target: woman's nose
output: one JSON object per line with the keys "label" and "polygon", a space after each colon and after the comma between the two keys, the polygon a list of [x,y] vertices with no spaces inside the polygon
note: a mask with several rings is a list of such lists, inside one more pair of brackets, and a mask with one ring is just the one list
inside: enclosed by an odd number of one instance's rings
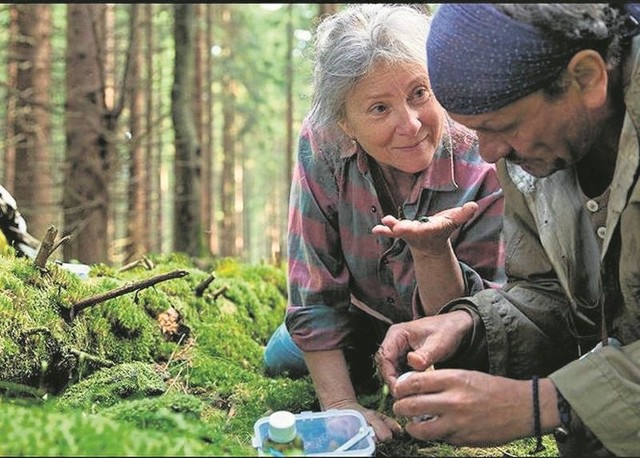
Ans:
{"label": "woman's nose", "polygon": [[422,123],[420,116],[420,111],[416,109],[410,107],[406,107],[403,111],[398,122],[397,128],[398,132],[404,135],[414,135],[420,130]]}

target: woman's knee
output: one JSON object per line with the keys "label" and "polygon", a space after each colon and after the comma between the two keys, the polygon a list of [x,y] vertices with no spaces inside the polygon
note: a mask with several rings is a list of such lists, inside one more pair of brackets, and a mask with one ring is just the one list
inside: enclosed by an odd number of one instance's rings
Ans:
{"label": "woman's knee", "polygon": [[292,339],[283,322],[275,331],[270,338],[265,349],[263,358],[266,375],[273,377],[283,375],[288,375],[289,377],[296,378],[306,375],[308,373],[302,352]]}

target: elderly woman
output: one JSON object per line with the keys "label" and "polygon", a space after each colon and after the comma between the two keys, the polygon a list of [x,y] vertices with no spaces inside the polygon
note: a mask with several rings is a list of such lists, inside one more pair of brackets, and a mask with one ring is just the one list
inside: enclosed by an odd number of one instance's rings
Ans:
{"label": "elderly woman", "polygon": [[311,109],[302,127],[291,192],[288,234],[288,274],[289,302],[285,321],[272,336],[264,353],[267,374],[297,377],[310,374],[322,409],[349,408],[360,410],[374,430],[378,441],[387,441],[401,426],[393,419],[359,405],[352,376],[374,380],[373,356],[389,325],[436,313],[447,300],[501,284],[503,272],[500,238],[503,198],[494,167],[480,160],[474,133],[453,122],[432,95],[423,52],[430,17],[423,11],[411,6],[359,3],[323,20],[316,30],[315,92]]}

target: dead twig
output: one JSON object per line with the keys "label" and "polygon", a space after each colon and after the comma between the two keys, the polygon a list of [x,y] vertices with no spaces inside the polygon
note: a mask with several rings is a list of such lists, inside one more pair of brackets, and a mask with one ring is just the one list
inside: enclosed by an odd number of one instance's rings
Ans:
{"label": "dead twig", "polygon": [[217,300],[218,297],[223,294],[227,291],[228,287],[229,286],[225,285],[211,295],[213,296],[213,301]]}
{"label": "dead twig", "polygon": [[196,286],[195,291],[196,297],[202,297],[206,289],[215,278],[214,274],[212,273],[204,280],[199,284]]}
{"label": "dead twig", "polygon": [[69,349],[69,352],[74,355],[77,356],[80,361],[89,361],[97,364],[103,367],[111,367],[115,365],[115,362],[92,355],[81,350],[75,349]]}
{"label": "dead twig", "polygon": [[48,259],[53,251],[54,246],[58,231],[54,226],[50,226],[42,240],[34,262],[35,266],[42,272],[46,272],[46,263]]}
{"label": "dead twig", "polygon": [[65,242],[70,239],[70,236],[65,236],[56,242],[56,239],[58,232],[54,226],[50,226],[41,243],[34,261],[35,266],[42,272],[47,272],[46,263],[55,250]]}
{"label": "dead twig", "polygon": [[129,263],[121,267],[118,271],[119,272],[124,272],[128,270],[130,270],[136,267],[141,265],[148,270],[150,270],[154,268],[154,264],[153,263],[150,259],[145,256],[142,257],[142,258]]}
{"label": "dead twig", "polygon": [[55,250],[56,250],[64,243],[71,239],[71,235],[67,235],[58,240],[59,241],[55,243],[51,251],[52,254]]}
{"label": "dead twig", "polygon": [[174,271],[159,275],[112,290],[102,294],[85,299],[72,305],[72,306],[69,312],[69,319],[72,320],[81,311],[92,306],[134,291],[138,291],[168,280],[184,277],[189,272],[182,270]]}

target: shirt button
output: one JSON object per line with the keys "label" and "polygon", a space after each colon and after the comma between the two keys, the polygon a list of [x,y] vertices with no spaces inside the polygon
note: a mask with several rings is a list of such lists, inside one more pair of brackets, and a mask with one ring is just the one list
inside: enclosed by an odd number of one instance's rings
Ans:
{"label": "shirt button", "polygon": [[602,226],[600,227],[598,227],[596,233],[597,231],[597,235],[602,239],[606,238],[605,237],[606,231],[606,227]]}
{"label": "shirt button", "polygon": [[371,207],[371,212],[375,213],[377,212],[377,208],[374,206]]}
{"label": "shirt button", "polygon": [[588,200],[586,204],[587,209],[591,212],[595,212],[598,211],[599,207],[597,202],[593,200]]}
{"label": "shirt button", "polygon": [[392,297],[387,297],[387,303],[391,305],[395,303],[395,299]]}

